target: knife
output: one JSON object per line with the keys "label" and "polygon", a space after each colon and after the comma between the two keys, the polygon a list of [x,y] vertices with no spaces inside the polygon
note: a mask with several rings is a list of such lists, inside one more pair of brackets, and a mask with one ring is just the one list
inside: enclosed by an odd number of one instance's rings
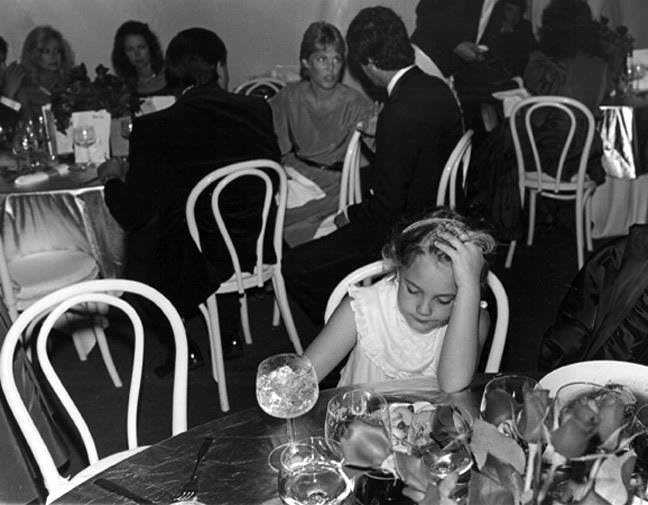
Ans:
{"label": "knife", "polygon": [[122,486],[112,481],[102,478],[94,480],[94,484],[106,490],[131,500],[142,505],[156,505],[152,501],[146,498],[140,496],[134,493]]}

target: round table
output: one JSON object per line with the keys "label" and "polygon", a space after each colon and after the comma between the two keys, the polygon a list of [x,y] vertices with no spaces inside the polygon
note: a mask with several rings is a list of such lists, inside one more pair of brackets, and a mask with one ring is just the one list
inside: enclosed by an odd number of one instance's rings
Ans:
{"label": "round table", "polygon": [[[278,503],[276,474],[267,466],[267,457],[272,448],[286,441],[286,421],[267,416],[257,406],[209,422],[154,445],[105,471],[74,489],[54,502],[58,504],[92,504],[103,503],[126,504],[133,502],[101,489],[92,482],[99,476],[111,480],[156,503],[169,503],[192,472],[195,456],[205,436],[213,437],[214,441],[199,471],[199,491],[197,499],[205,504],[261,504],[267,502]],[[448,395],[438,392],[436,383],[428,378],[400,380],[366,386],[382,393],[397,396],[401,393],[413,393],[418,397],[438,400],[447,398],[477,416],[484,384],[493,376],[482,374],[477,376],[469,388],[459,393]],[[322,435],[327,402],[339,390],[352,388],[337,388],[322,391],[315,407],[307,414],[296,420],[297,438],[311,435]]]}

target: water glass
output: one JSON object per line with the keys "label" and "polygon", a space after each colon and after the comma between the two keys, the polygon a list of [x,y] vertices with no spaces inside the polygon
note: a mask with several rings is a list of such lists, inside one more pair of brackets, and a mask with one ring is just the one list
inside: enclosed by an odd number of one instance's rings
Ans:
{"label": "water glass", "polygon": [[76,145],[85,149],[87,158],[86,162],[78,165],[78,169],[85,170],[91,166],[92,166],[90,148],[96,141],[96,133],[94,127],[95,126],[83,124],[73,128],[73,140]]}
{"label": "water glass", "polygon": [[121,136],[125,139],[129,139],[130,135],[131,135],[132,131],[133,124],[132,119],[129,115],[128,117],[125,117],[120,120],[120,132]]}
{"label": "water glass", "polygon": [[324,438],[320,437],[311,437],[288,446],[281,452],[278,481],[278,487],[279,495],[283,503],[289,505],[334,505],[342,503],[350,494],[353,489],[353,482],[344,471],[341,459],[331,451]]}

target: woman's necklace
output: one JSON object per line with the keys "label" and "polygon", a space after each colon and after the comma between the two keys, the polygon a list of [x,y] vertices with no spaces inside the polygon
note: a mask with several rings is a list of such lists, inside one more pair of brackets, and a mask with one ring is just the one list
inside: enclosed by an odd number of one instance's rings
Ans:
{"label": "woman's necklace", "polygon": [[156,75],[158,74],[154,73],[147,77],[138,77],[138,80],[140,84],[146,84],[151,81],[155,79],[158,76]]}

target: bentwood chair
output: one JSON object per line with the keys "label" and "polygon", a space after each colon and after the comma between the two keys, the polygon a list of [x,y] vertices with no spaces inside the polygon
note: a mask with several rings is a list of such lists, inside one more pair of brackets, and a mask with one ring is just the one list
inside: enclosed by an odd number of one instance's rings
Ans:
{"label": "bentwood chair", "polygon": [[[232,277],[221,284],[217,291],[210,296],[200,308],[205,320],[210,338],[213,376],[218,385],[222,411],[229,411],[229,403],[225,379],[224,366],[216,295],[235,292],[239,294],[241,320],[246,343],[252,343],[249,321],[246,289],[261,287],[270,279],[272,283],[276,301],[290,339],[297,353],[302,355],[303,349],[293,319],[281,270],[284,219],[287,194],[287,181],[285,172],[279,164],[270,160],[259,159],[237,163],[215,170],[199,181],[189,195],[186,206],[186,218],[190,234],[201,252],[202,248],[195,215],[196,202],[203,191],[213,188],[212,199],[212,208],[217,225],[230,255],[234,270]],[[258,177],[265,184],[265,195],[263,203],[261,224],[256,242],[256,262],[252,272],[242,272],[239,256],[223,218],[219,206],[220,196],[226,186],[239,178],[249,176]],[[264,262],[264,246],[266,234],[271,234],[275,258],[273,263]],[[268,221],[271,200],[276,196],[277,210],[274,228],[269,230]],[[279,183],[276,195],[270,178],[261,168],[272,170],[277,174]]]}
{"label": "bentwood chair", "polygon": [[[186,410],[188,353],[185,329],[179,314],[167,298],[150,286],[135,281],[118,279],[105,279],[88,281],[68,286],[45,296],[28,307],[18,316],[7,333],[0,352],[0,383],[8,405],[40,471],[48,494],[47,499],[49,503],[94,475],[144,448],[139,444],[137,434],[139,401],[142,376],[144,349],[144,335],[142,321],[132,306],[122,299],[116,297],[113,293],[131,293],[147,298],[159,307],[170,323],[175,341],[175,368],[173,377],[172,420],[171,436],[187,430]],[[121,310],[131,322],[134,335],[134,352],[126,418],[127,449],[99,459],[95,442],[87,423],[52,366],[47,350],[47,343],[54,325],[66,312],[86,303],[97,303],[109,305]],[[43,320],[36,339],[37,356],[44,377],[74,426],[83,444],[89,465],[70,479],[60,474],[50,452],[37,428],[17,387],[13,363],[24,334],[33,321]]]}
{"label": "bentwood chair", "polygon": [[[521,101],[513,108],[510,118],[510,127],[515,148],[518,169],[520,198],[524,208],[526,191],[529,191],[529,215],[527,245],[532,245],[534,235],[536,204],[537,196],[559,200],[573,200],[575,207],[575,223],[578,269],[584,265],[583,233],[588,251],[593,250],[591,234],[592,197],[597,185],[587,177],[586,171],[593,139],[595,125],[593,115],[585,105],[574,99],[561,96],[534,96]],[[541,158],[534,134],[532,121],[534,113],[541,110],[562,113],[569,119],[569,127],[556,169],[556,177],[551,176],[544,171],[541,162]],[[584,117],[586,130],[579,162],[579,168],[575,177],[568,181],[561,180],[567,155],[574,139],[577,126],[577,113]],[[523,137],[528,139],[534,162],[533,166],[527,168],[517,123],[524,118],[521,127]],[[508,269],[511,265],[516,245],[516,240],[510,244],[505,265]]]}
{"label": "bentwood chair", "polygon": [[469,130],[464,133],[451,153],[444,167],[437,191],[436,206],[442,206],[446,205],[446,196],[449,192],[448,204],[449,208],[456,209],[456,199],[457,175],[460,165],[462,170],[461,181],[461,187],[465,188],[466,179],[471,158],[473,130]]}
{"label": "bentwood chair", "polygon": [[[507,336],[509,321],[509,304],[506,292],[501,282],[494,273],[488,272],[487,283],[492,292],[495,299],[497,314],[492,341],[485,369],[485,373],[497,373],[500,367]],[[359,268],[352,272],[340,281],[329,297],[326,307],[324,319],[326,323],[346,295],[351,287],[360,284],[366,285],[393,273],[383,261],[377,261]]]}
{"label": "bentwood chair", "polygon": [[266,100],[271,98],[277,94],[286,84],[281,79],[270,77],[257,77],[244,82],[239,85],[234,89],[234,93],[238,94],[263,96]]}
{"label": "bentwood chair", "polygon": [[360,173],[361,149],[361,141],[362,131],[358,128],[356,128],[350,138],[346,151],[341,174],[340,189],[338,212],[350,205],[362,202],[361,178]]}

